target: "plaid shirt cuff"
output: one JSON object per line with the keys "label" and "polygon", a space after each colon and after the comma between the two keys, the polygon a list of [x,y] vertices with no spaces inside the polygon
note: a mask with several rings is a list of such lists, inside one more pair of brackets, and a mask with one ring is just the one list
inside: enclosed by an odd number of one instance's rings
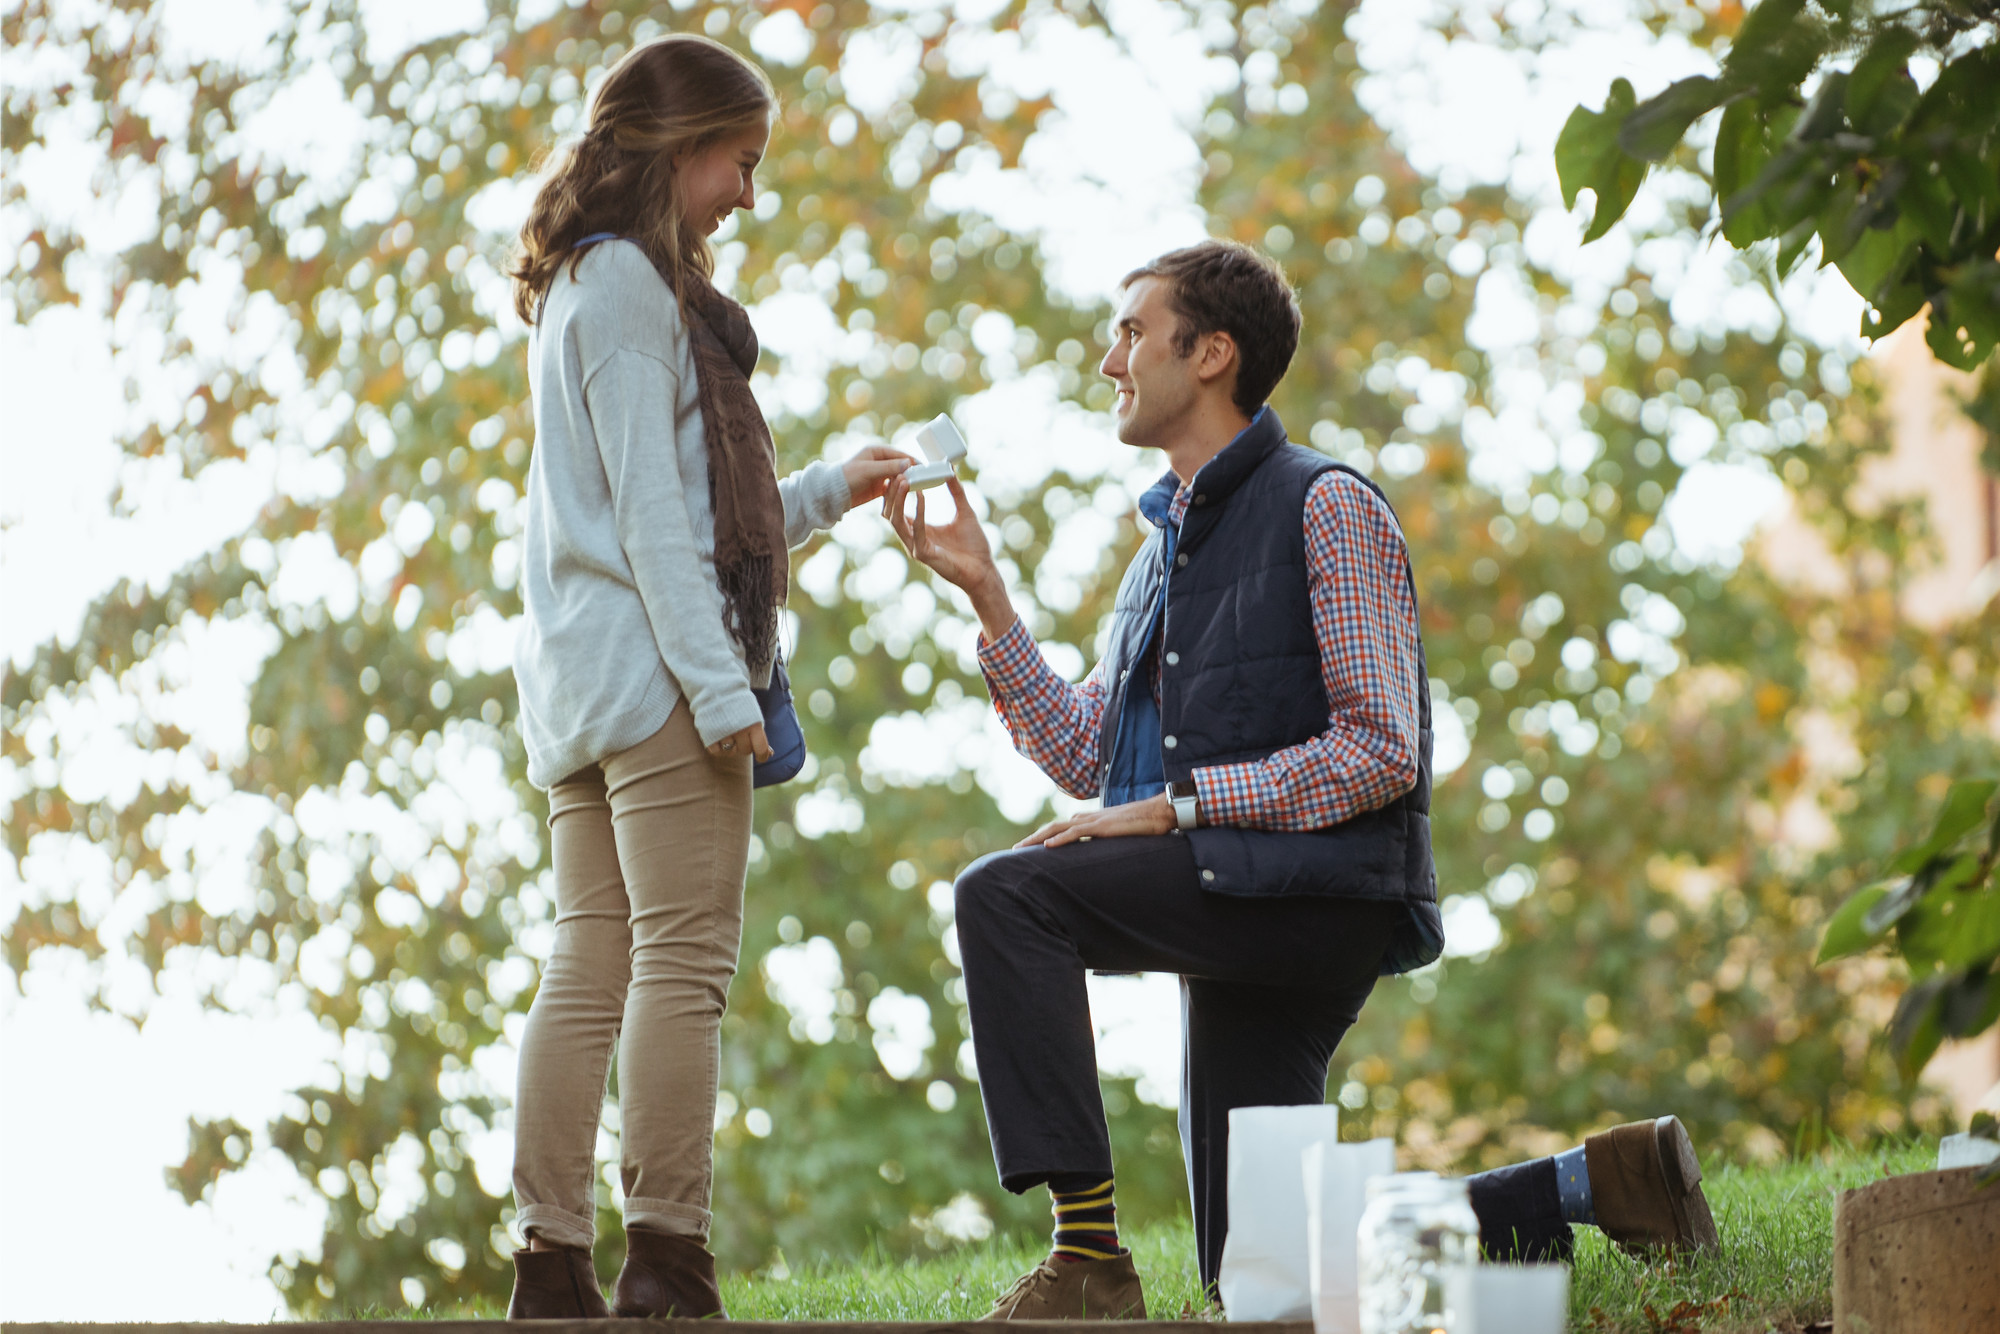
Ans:
{"label": "plaid shirt cuff", "polygon": [[1193,772],[1202,820],[1207,825],[1256,827],[1265,808],[1259,762],[1203,767]]}
{"label": "plaid shirt cuff", "polygon": [[1018,619],[997,641],[987,642],[982,635],[975,655],[992,697],[1019,697],[1044,684],[1042,677],[1053,674],[1023,620]]}

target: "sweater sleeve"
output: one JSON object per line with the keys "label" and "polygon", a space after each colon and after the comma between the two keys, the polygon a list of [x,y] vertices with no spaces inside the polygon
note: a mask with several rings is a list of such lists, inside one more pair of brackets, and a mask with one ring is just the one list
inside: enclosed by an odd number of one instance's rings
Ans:
{"label": "sweater sleeve", "polygon": [[646,353],[623,347],[603,359],[585,385],[585,399],[609,486],[616,529],[664,663],[680,685],[704,744],[711,744],[763,720],[745,665],[724,627],[724,606],[711,558],[697,541],[673,435],[679,386],[674,368]]}
{"label": "sweater sleeve", "polygon": [[825,461],[817,461],[778,482],[783,506],[786,544],[791,548],[799,547],[816,532],[832,527],[847,510],[851,494],[840,465]]}

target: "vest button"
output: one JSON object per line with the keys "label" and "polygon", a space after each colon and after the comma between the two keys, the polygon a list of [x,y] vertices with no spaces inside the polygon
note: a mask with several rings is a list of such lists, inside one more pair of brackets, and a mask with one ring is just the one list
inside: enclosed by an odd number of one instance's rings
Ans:
{"label": "vest button", "polygon": [[1170,749],[1177,747],[1177,738],[1173,736],[1169,735],[1163,738],[1163,744],[1165,748]]}
{"label": "vest button", "polygon": [[1204,869],[1201,873],[1201,877],[1204,882],[1213,882],[1215,878],[1215,874],[1212,870]]}
{"label": "vest button", "polygon": [[1179,553],[1176,558],[1176,564],[1183,567],[1187,565],[1188,561],[1188,557],[1186,553]]}
{"label": "vest button", "polygon": [[1197,494],[1193,499],[1194,505],[1201,505],[1205,504],[1206,498],[1205,494]]}
{"label": "vest button", "polygon": [[1177,665],[1179,661],[1179,656],[1177,652],[1170,652],[1165,655],[1165,660],[1168,665]]}

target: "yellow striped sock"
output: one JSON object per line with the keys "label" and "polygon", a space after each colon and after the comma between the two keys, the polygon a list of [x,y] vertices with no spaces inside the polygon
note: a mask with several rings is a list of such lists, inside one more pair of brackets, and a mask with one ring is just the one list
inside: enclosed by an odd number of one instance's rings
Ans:
{"label": "yellow striped sock", "polygon": [[1053,1255],[1059,1259],[1069,1261],[1107,1259],[1122,1253],[1118,1240],[1115,1216],[1114,1180],[1108,1178],[1084,1189],[1072,1191],[1051,1190],[1052,1211],[1055,1219]]}

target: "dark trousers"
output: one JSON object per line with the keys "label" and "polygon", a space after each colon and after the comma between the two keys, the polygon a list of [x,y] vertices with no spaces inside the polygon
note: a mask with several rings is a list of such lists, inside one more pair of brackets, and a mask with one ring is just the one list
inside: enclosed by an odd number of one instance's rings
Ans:
{"label": "dark trousers", "polygon": [[[1390,934],[1406,911],[1400,904],[1329,898],[1242,899],[1203,891],[1186,838],[1166,835],[1107,839],[988,855],[969,867],[956,882],[957,928],[985,1111],[1001,1183],[1016,1194],[1055,1178],[1113,1174],[1085,981],[1089,970],[1173,972],[1181,976],[1184,1057],[1179,1119],[1203,1283],[1213,1292],[1227,1230],[1227,1117],[1233,1107],[1320,1104],[1332,1055],[1373,987]],[[1492,1238],[1543,1236],[1556,1205],[1554,1164],[1546,1160],[1472,1179],[1474,1207]],[[1531,1189],[1546,1168],[1547,1201]]]}

